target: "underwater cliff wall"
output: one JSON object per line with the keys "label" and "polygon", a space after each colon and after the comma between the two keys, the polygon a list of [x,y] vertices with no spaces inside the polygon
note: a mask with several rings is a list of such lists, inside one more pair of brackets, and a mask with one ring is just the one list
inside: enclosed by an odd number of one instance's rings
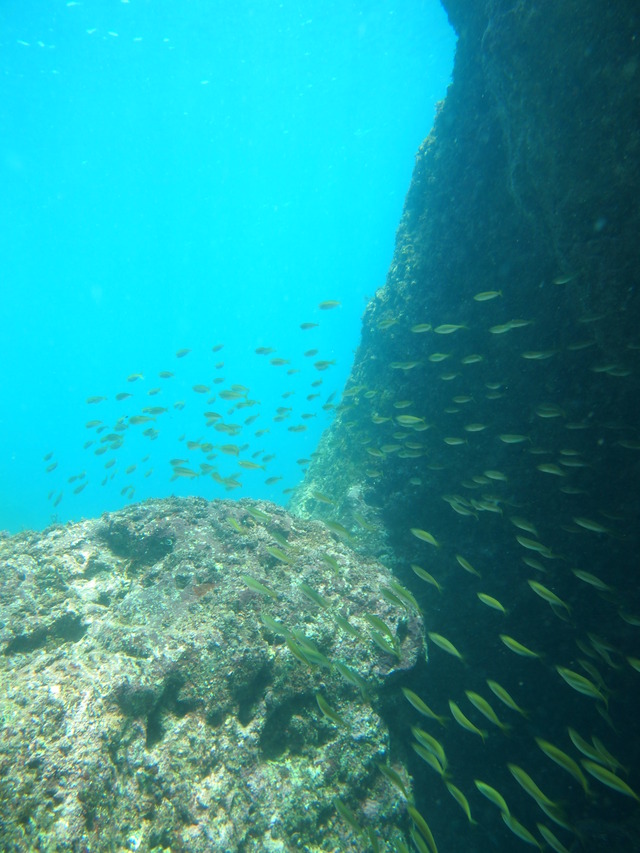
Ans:
{"label": "underwater cliff wall", "polygon": [[[342,413],[293,503],[303,507],[310,484],[320,480],[326,468],[339,494],[359,480],[369,459],[347,435],[355,387],[362,385],[371,390],[390,383],[395,390],[399,376],[418,386],[426,370],[392,372],[392,360],[413,361],[449,339],[411,333],[412,325],[453,321],[470,325],[465,342],[484,347],[484,358],[512,350],[514,340],[485,335],[491,324],[525,311],[535,322],[516,342],[540,350],[586,330],[612,361],[629,359],[638,317],[637,272],[640,260],[638,194],[640,186],[640,55],[637,42],[638,12],[631,3],[611,8],[601,3],[444,3],[459,36],[453,80],[431,132],[419,149],[386,283],[369,303]],[[473,301],[473,296],[486,290],[502,290],[501,297],[490,306]],[[555,360],[546,374],[566,371],[572,364]],[[348,445],[339,452],[343,464],[337,472],[332,457],[343,441]]]}
{"label": "underwater cliff wall", "polygon": [[[442,633],[466,656],[467,668],[452,669],[451,658],[433,647],[425,696],[437,709],[477,691],[489,697],[486,681],[506,687],[530,715],[510,742],[467,743],[458,727],[444,742],[455,783],[469,795],[476,775],[502,792],[531,831],[541,819],[578,849],[639,849],[639,819],[632,795],[619,784],[620,755],[637,767],[638,732],[633,697],[638,688],[640,606],[638,599],[639,352],[640,186],[640,9],[633,3],[571,2],[483,2],[448,0],[444,3],[459,37],[452,85],[418,154],[386,282],[364,313],[361,340],[339,410],[293,500],[293,511],[342,524],[353,540],[383,556],[421,598],[427,629]],[[567,798],[567,809],[547,819],[514,781],[516,765],[528,768],[552,800]],[[584,795],[587,786],[550,762],[541,744],[553,742],[597,780],[595,808]],[[521,824],[502,826],[494,805],[476,807],[493,849],[508,849]],[[433,826],[449,844],[480,843],[470,828],[449,821],[444,808]],[[442,782],[429,776],[417,785],[427,802],[438,795]],[[593,742],[619,756],[605,759]],[[633,772],[626,779],[637,792],[640,781]]]}

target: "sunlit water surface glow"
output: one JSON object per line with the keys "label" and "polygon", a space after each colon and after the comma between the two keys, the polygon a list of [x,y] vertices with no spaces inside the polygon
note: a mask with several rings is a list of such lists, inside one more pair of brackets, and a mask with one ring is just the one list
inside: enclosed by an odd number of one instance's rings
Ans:
{"label": "sunlit water surface glow", "polygon": [[[329,421],[349,371],[366,300],[384,281],[417,147],[430,130],[435,102],[444,96],[452,65],[454,37],[439,2],[248,2],[30,2],[6,0],[1,14],[0,264],[2,280],[2,402],[0,410],[0,527],[14,531],[116,509],[133,500],[176,494],[252,496],[285,502]],[[172,458],[200,473],[207,464],[242,484],[231,489],[206,473],[172,480]],[[250,389],[235,400],[221,400],[218,393],[237,384]],[[150,422],[130,424],[149,407],[167,408]],[[229,435],[214,428],[219,422],[241,425],[241,432]],[[341,306],[321,311],[322,300],[338,300]],[[239,454],[220,452],[220,445],[237,445]],[[257,355],[258,347],[274,348],[274,354]],[[264,468],[238,467],[240,459]],[[99,419],[105,429],[84,426]]]}

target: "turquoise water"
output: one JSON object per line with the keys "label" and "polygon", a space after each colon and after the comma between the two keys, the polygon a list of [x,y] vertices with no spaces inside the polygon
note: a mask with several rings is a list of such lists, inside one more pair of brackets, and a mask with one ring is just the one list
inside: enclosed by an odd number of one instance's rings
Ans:
{"label": "turquoise water", "polygon": [[[0,410],[0,529],[35,528],[119,508],[129,501],[175,494],[265,497],[281,502],[300,479],[348,375],[367,298],[384,283],[416,149],[431,128],[435,102],[446,95],[456,40],[437,0],[406,2],[161,2],[30,2],[7,0],[1,15],[0,265],[2,280],[2,402]],[[172,479],[171,459],[198,475]],[[236,400],[221,400],[219,391],[243,385]],[[242,427],[235,435],[215,430],[221,422]],[[319,310],[323,300],[339,300],[339,308]],[[276,350],[267,356],[254,353],[258,346]]]}

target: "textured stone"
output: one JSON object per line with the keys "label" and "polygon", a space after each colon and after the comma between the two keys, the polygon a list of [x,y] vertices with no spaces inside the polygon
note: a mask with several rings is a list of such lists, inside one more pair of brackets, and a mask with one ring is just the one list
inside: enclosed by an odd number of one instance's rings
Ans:
{"label": "textured stone", "polygon": [[[390,754],[390,731],[382,712],[399,674],[415,669],[423,646],[421,619],[386,603],[379,593],[391,575],[381,564],[356,554],[318,522],[297,520],[278,507],[263,503],[169,499],[136,505],[104,517],[1,540],[2,582],[0,589],[1,644],[0,845],[3,850],[144,850],[209,851],[366,849],[336,813],[331,800],[337,795],[382,835],[404,820],[402,802],[375,767]],[[283,639],[262,624],[261,611],[267,611],[290,629],[299,629],[328,659],[344,661],[366,681],[370,703],[332,667],[306,665],[295,658]],[[399,657],[382,652],[369,638],[365,612],[384,618],[397,636]],[[319,692],[346,723],[336,726],[319,711],[315,693]],[[359,640],[341,631],[333,614],[346,614],[363,635]],[[250,575],[274,591],[277,602],[251,590],[241,576]],[[311,602],[299,590],[303,581],[330,601],[326,609]],[[281,561],[266,549],[285,548],[290,563]],[[322,558],[326,553],[339,561],[338,574]],[[250,516],[248,509],[268,514],[268,520]],[[287,540],[278,545],[271,531]]]}

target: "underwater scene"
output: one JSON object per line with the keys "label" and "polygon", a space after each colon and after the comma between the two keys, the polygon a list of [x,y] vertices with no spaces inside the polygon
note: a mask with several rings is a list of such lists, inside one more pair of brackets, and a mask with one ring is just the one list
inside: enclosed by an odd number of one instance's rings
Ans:
{"label": "underwater scene", "polygon": [[640,599],[638,584],[640,469],[639,384],[640,10],[589,0],[359,2],[72,2],[51,5],[7,3],[2,12],[2,221],[4,404],[0,413],[0,767],[0,851],[253,851],[479,853],[526,850],[586,853],[640,851]]}
{"label": "underwater scene", "polygon": [[455,36],[440,5],[433,0],[405,4],[284,2],[194,3],[97,2],[9,3],[3,5],[2,145],[3,191],[0,205],[5,329],[0,346],[7,370],[3,385],[0,527],[14,531],[97,514],[144,498],[175,494],[220,497],[233,490],[282,502],[296,485],[339,399],[351,365],[366,301],[384,281],[416,151],[450,82]]}

